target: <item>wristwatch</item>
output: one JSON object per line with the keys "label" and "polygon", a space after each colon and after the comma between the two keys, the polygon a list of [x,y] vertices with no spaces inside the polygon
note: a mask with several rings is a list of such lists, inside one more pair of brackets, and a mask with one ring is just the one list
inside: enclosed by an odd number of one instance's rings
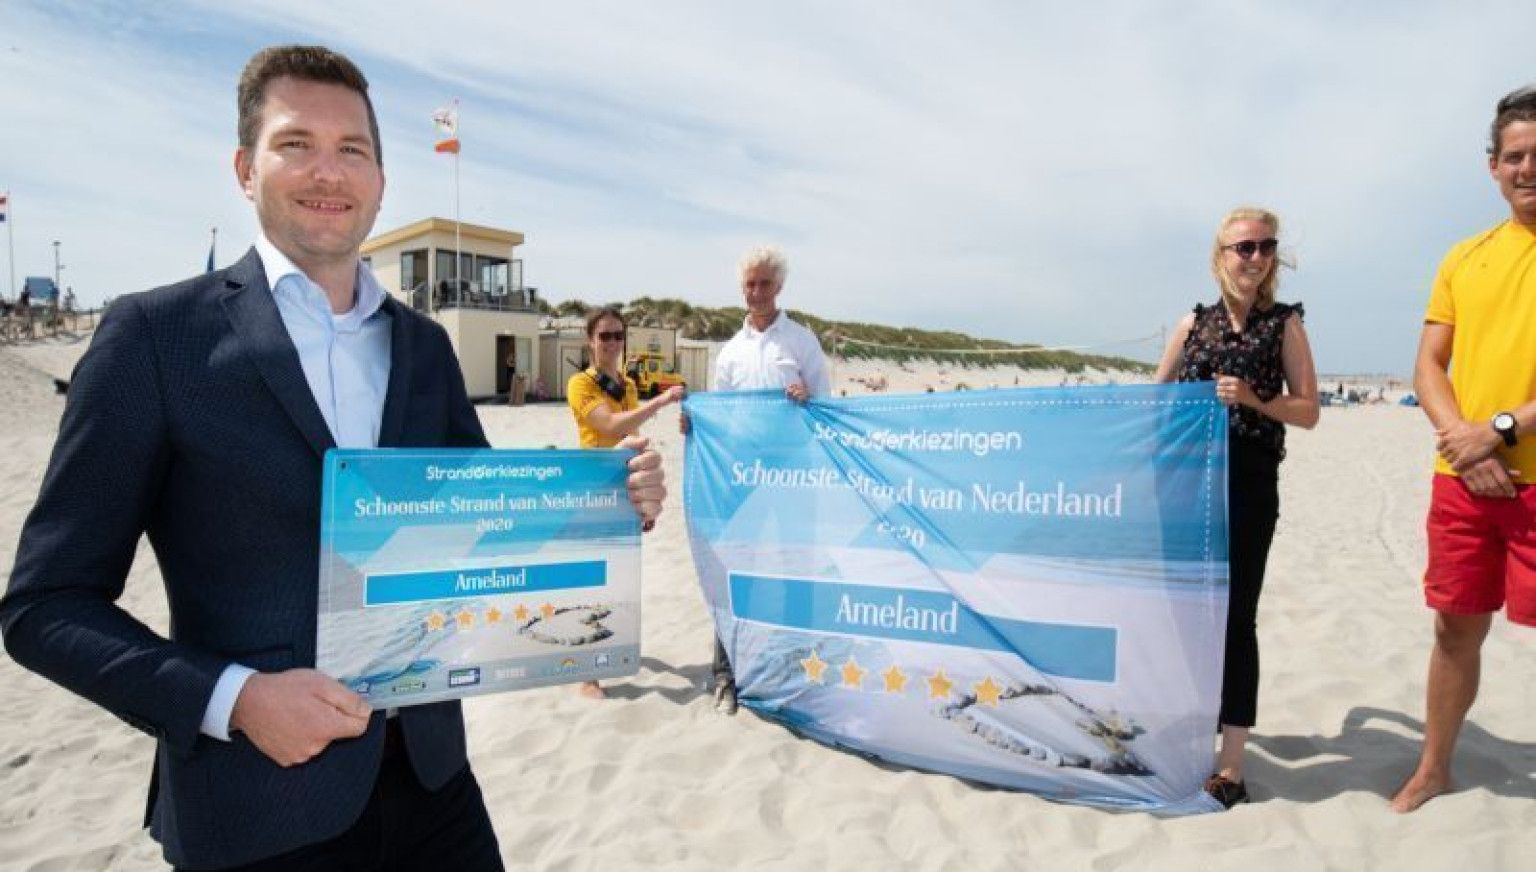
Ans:
{"label": "wristwatch", "polygon": [[1491,419],[1491,425],[1501,438],[1506,446],[1514,447],[1518,442],[1517,430],[1518,422],[1513,414],[1507,411],[1498,413]]}

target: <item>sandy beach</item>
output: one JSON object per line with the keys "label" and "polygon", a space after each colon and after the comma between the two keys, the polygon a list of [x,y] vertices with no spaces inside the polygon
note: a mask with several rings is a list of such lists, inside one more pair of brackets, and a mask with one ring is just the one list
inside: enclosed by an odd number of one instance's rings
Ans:
{"label": "sandy beach", "polygon": [[[1412,769],[1419,744],[1431,620],[1420,596],[1432,437],[1421,411],[1393,404],[1325,409],[1315,432],[1292,431],[1281,481],[1281,516],[1260,611],[1263,669],[1259,715],[1247,775],[1255,801],[1223,814],[1174,819],[1067,806],[942,776],[887,766],[810,742],[746,711],[731,719],[716,714],[703,690],[712,636],[687,547],[681,510],[682,443],[673,406],[649,425],[674,484],[662,523],[644,542],[643,669],[631,679],[610,683],[608,700],[592,703],[565,686],[467,701],[471,756],[511,869],[738,869],[1361,870],[1530,869],[1536,860],[1536,693],[1529,678],[1536,635],[1496,618],[1485,652],[1482,693],[1462,734],[1455,791],[1408,817],[1391,814],[1385,798]],[[0,683],[11,703],[0,707],[0,868],[24,870],[164,869],[159,847],[140,827],[154,744],[149,737],[0,656]],[[61,341],[0,350],[0,574],[10,575],[19,529],[37,493],[63,404],[50,376],[66,375],[84,344]],[[1056,385],[1075,374],[839,361],[833,389],[863,394],[863,380],[884,374],[892,393],[1037,383]],[[563,403],[517,408],[481,406],[485,430],[496,447],[575,447],[575,430]],[[168,613],[152,553],[142,545],[121,604],[157,631],[165,632]]]}

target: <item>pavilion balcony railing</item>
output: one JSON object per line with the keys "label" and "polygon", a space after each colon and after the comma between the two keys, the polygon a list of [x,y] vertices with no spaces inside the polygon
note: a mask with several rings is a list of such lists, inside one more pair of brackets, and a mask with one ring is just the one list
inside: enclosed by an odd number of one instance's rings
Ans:
{"label": "pavilion balcony railing", "polygon": [[[532,287],[515,288],[504,285],[486,285],[475,281],[445,279],[437,282],[432,291],[430,311],[454,308],[493,311],[537,311],[537,289]],[[427,283],[422,282],[411,291],[411,306],[419,311],[428,311]]]}

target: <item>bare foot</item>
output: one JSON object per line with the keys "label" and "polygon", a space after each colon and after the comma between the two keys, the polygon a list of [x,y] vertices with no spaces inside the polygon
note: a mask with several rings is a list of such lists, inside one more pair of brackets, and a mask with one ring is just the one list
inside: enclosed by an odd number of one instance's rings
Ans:
{"label": "bare foot", "polygon": [[1402,814],[1413,812],[1429,800],[1450,790],[1449,778],[1438,774],[1416,772],[1399,790],[1390,802],[1393,811]]}
{"label": "bare foot", "polygon": [[579,694],[588,699],[597,700],[601,700],[605,699],[606,695],[604,691],[596,681],[586,681],[577,685],[577,690]]}

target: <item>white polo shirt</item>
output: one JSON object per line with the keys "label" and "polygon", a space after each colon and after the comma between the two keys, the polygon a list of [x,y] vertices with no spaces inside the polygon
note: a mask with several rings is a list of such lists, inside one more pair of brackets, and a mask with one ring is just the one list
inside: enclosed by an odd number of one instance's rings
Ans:
{"label": "white polo shirt", "polygon": [[809,329],[789,319],[783,309],[765,331],[755,330],[748,316],[740,330],[722,348],[716,360],[712,389],[720,391],[783,389],[796,382],[804,382],[811,395],[824,396],[830,393],[828,366],[819,342]]}

